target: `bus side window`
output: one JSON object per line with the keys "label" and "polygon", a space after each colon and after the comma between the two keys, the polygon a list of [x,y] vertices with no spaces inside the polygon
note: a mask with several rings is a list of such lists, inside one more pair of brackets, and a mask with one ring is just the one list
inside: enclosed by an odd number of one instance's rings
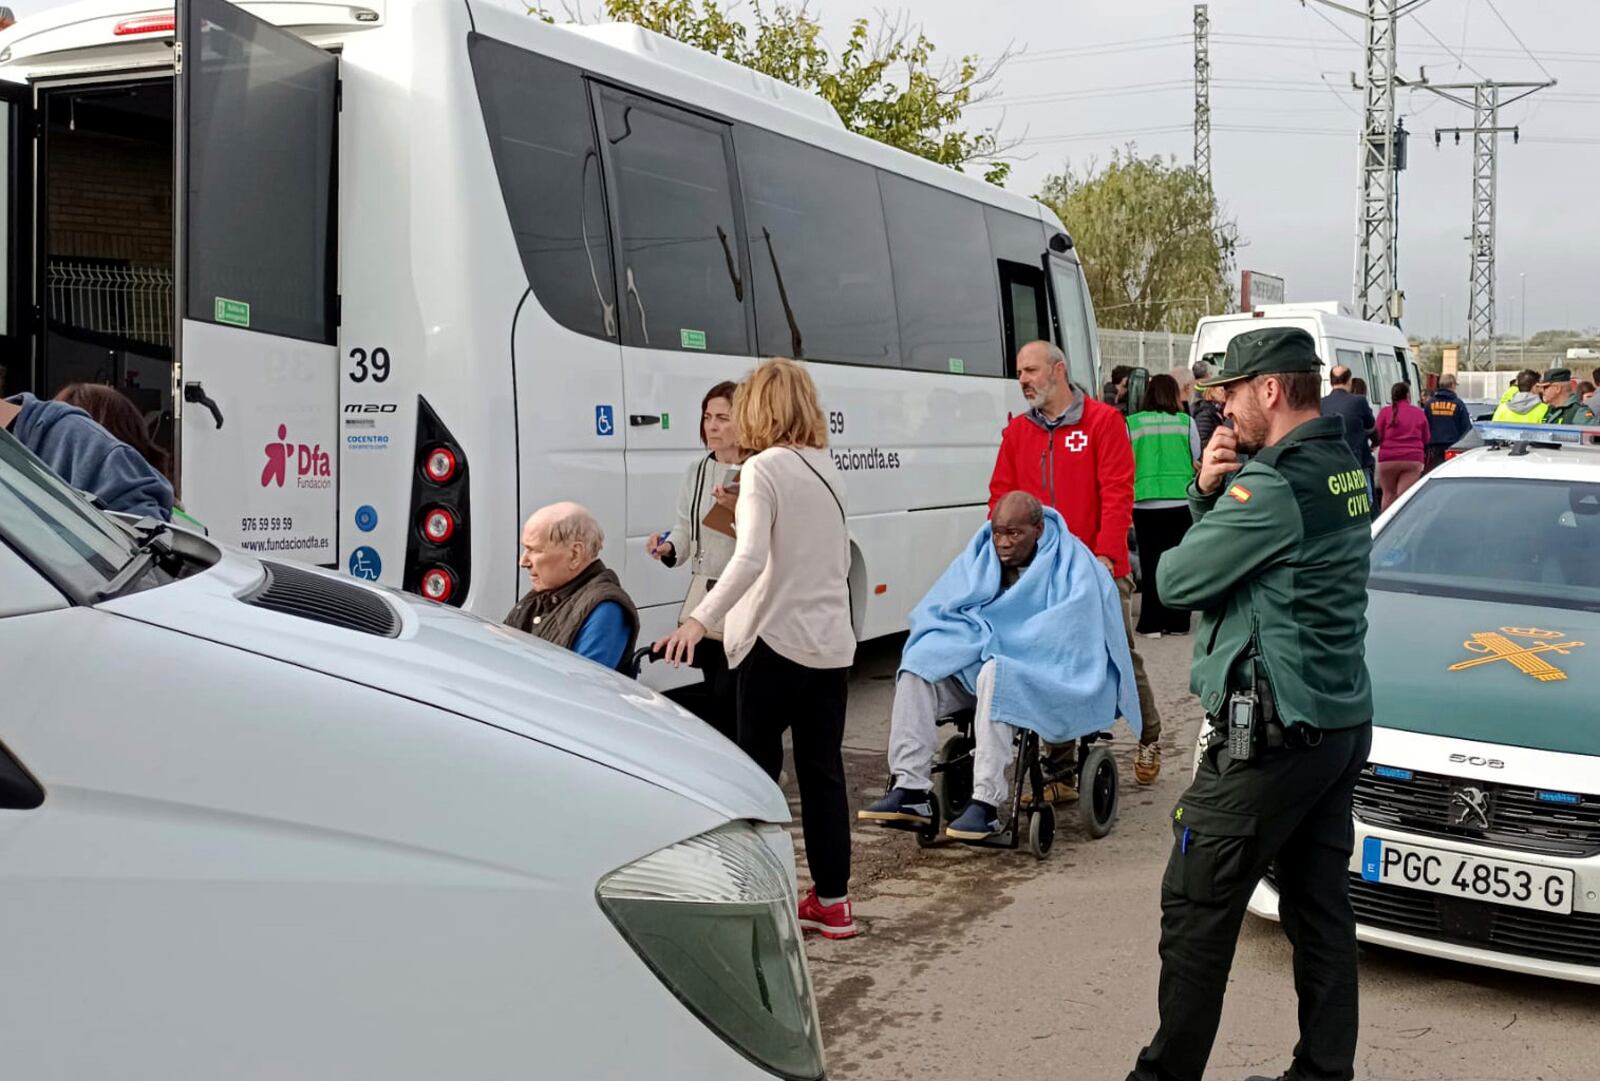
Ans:
{"label": "bus side window", "polygon": [[600,165],[594,137],[587,88],[581,73],[575,68],[479,35],[470,39],[470,56],[491,149],[510,225],[528,280],[540,305],[558,323],[578,333],[615,341],[619,333],[612,259],[606,224]]}
{"label": "bus side window", "polygon": [[866,164],[747,125],[739,125],[733,135],[739,158],[760,353],[875,366],[899,367],[901,359],[887,231],[875,171]]}
{"label": "bus side window", "polygon": [[1016,351],[1031,340],[1052,340],[1048,292],[1042,267],[1045,256],[1047,233],[1042,222],[1035,216],[1026,216],[986,205],[984,212],[993,263],[999,285],[1003,338],[1003,372],[1008,377],[1014,376]]}
{"label": "bus side window", "polygon": [[989,239],[981,205],[957,194],[880,171],[879,177],[890,239],[904,368],[992,376],[1003,375],[1003,344],[994,274],[989,258]]}
{"label": "bus side window", "polygon": [[1016,353],[1022,346],[1032,341],[1050,339],[1048,308],[1043,271],[1037,266],[1029,266],[1001,260],[997,263],[1001,289],[1005,366],[1008,375],[1014,374]]}
{"label": "bus side window", "polygon": [[647,99],[605,88],[600,91],[602,129],[619,239],[625,336],[629,345],[748,356],[751,350],[746,303],[751,290],[740,215],[736,211],[731,138],[726,125]]}

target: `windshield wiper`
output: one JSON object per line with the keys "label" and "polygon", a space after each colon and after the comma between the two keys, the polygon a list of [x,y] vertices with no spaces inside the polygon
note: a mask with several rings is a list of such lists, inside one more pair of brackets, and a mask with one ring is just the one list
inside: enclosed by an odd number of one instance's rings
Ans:
{"label": "windshield wiper", "polygon": [[177,554],[171,539],[171,529],[167,523],[147,517],[131,526],[139,542],[129,558],[107,584],[92,595],[92,603],[99,603],[122,595],[145,577],[156,563]]}

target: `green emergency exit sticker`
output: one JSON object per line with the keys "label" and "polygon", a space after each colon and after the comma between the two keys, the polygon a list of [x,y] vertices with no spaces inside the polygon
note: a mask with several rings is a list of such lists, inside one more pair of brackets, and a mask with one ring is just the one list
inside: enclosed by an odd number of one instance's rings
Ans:
{"label": "green emergency exit sticker", "polygon": [[662,430],[670,430],[670,414],[665,412],[661,413],[661,424]]}
{"label": "green emergency exit sticker", "polygon": [[964,374],[964,360],[960,358],[949,358],[948,363],[949,372],[955,374]]}
{"label": "green emergency exit sticker", "polygon": [[680,329],[680,339],[681,347],[685,349],[705,350],[707,346],[707,341],[705,332],[701,330],[685,329]]}
{"label": "green emergency exit sticker", "polygon": [[250,324],[250,305],[246,302],[218,297],[215,299],[214,314],[214,320],[218,323],[248,328]]}

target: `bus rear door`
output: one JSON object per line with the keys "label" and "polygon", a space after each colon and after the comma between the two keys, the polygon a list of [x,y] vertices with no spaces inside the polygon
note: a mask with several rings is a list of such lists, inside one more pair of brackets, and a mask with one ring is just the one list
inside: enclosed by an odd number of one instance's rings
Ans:
{"label": "bus rear door", "polygon": [[336,57],[221,0],[177,0],[177,297],[181,331],[179,343],[181,500],[217,539],[265,554],[330,566],[337,558],[338,379],[335,191],[338,76]]}
{"label": "bus rear door", "polygon": [[0,83],[0,153],[6,160],[4,187],[0,191],[0,398],[25,390],[36,390],[30,291],[33,245],[31,184],[34,171],[35,119],[32,88],[16,83]]}

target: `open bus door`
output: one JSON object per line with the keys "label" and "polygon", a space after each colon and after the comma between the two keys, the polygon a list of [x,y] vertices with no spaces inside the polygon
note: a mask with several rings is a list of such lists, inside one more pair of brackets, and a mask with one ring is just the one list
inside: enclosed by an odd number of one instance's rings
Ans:
{"label": "open bus door", "polygon": [[5,154],[6,170],[0,194],[0,251],[5,255],[0,265],[0,398],[26,390],[39,390],[35,385],[32,271],[34,250],[32,185],[36,147],[36,121],[31,86],[0,82],[0,153]]}
{"label": "open bus door", "polygon": [[180,499],[217,539],[265,554],[328,565],[337,559],[338,384],[335,195],[338,74],[336,57],[221,0],[178,0],[176,121],[177,265]]}

